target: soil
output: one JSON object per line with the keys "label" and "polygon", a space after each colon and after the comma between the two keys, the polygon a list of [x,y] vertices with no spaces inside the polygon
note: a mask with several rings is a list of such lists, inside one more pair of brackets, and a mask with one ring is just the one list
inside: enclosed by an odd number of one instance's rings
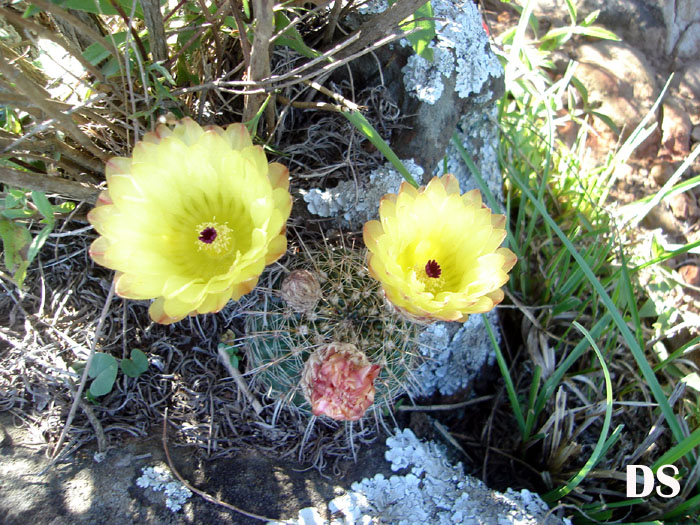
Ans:
{"label": "soil", "polygon": [[[244,525],[261,523],[256,519],[247,517],[193,495],[176,515],[166,508],[163,493],[136,486],[136,481],[144,467],[167,464],[160,434],[144,439],[131,439],[108,451],[104,460],[96,463],[94,446],[80,448],[67,462],[59,462],[52,466],[44,454],[43,447],[33,444],[32,436],[6,412],[0,416],[0,428],[4,428],[4,438],[0,446],[0,522],[7,525],[38,523],[56,525],[117,523],[121,525],[148,523],[159,525],[205,523],[237,524]],[[168,446],[174,466],[189,483],[219,500],[235,505],[247,511],[278,520],[295,518],[300,509],[312,506],[324,510],[326,502],[338,495],[339,488],[377,473],[391,475],[388,462],[384,461],[384,446],[379,442],[359,449],[357,463],[346,461],[337,475],[321,475],[315,469],[304,469],[292,458],[283,460],[262,454],[258,449],[242,448],[231,457],[207,461],[197,455],[191,447]]]}

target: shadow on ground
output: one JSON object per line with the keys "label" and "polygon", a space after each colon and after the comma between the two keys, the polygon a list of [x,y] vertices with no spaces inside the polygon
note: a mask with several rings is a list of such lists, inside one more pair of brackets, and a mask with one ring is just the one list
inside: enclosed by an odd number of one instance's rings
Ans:
{"label": "shadow on ground", "polygon": [[[127,442],[118,449],[109,450],[105,459],[98,464],[94,459],[94,450],[84,446],[69,461],[46,468],[50,463],[44,454],[44,446],[32,442],[31,434],[16,425],[11,414],[0,414],[0,431],[4,427],[4,437],[0,444],[0,522],[6,525],[33,523],[56,525],[64,524],[145,523],[161,525],[198,523],[255,525],[262,522],[234,512],[193,495],[177,514],[166,509],[164,493],[137,486],[136,481],[144,467],[167,464],[160,436]],[[325,503],[337,495],[340,487],[347,488],[352,482],[380,472],[391,474],[383,457],[385,446],[381,442],[362,448],[358,453],[358,463],[346,464],[342,476],[325,478],[292,460],[279,460],[252,449],[239,451],[235,457],[207,461],[199,457],[193,448],[169,446],[174,465],[192,485],[218,499],[235,505],[251,512],[275,519],[295,518],[301,508],[312,506],[325,509]]]}

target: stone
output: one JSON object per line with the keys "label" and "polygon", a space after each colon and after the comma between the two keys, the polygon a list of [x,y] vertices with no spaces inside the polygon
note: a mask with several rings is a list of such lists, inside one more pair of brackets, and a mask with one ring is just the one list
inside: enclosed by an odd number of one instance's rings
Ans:
{"label": "stone", "polygon": [[694,286],[700,286],[700,266],[693,264],[688,264],[690,265],[685,265],[679,268],[678,271],[684,283]]}
{"label": "stone", "polygon": [[601,104],[597,111],[610,117],[619,128],[626,126],[629,134],[642,119],[648,113],[659,93],[656,81],[656,73],[642,53],[624,42],[598,41],[578,47],[577,53],[580,64],[575,73],[576,77],[585,85],[589,92],[589,102]]}
{"label": "stone", "polygon": [[697,204],[696,199],[686,192],[672,196],[669,201],[669,205],[673,214],[678,220],[687,221],[697,219],[700,215],[700,209]]}
{"label": "stone", "polygon": [[688,113],[683,106],[682,102],[674,97],[670,97],[662,104],[662,118],[661,129],[662,137],[661,142],[663,154],[668,155],[674,160],[683,160],[690,152],[690,137],[692,125]]}
{"label": "stone", "polygon": [[652,230],[660,228],[668,234],[675,234],[679,228],[673,214],[664,204],[654,206],[644,218],[641,223],[647,229]]}
{"label": "stone", "polygon": [[[621,137],[600,119],[594,119],[587,144],[592,150],[599,162],[629,136],[651,109],[659,93],[654,70],[641,52],[625,43],[610,41],[599,41],[581,46],[577,50],[579,64],[574,73],[587,89],[591,105],[597,106],[596,111],[609,117],[617,127]],[[660,133],[657,128],[633,153],[634,158],[655,157],[658,152]],[[656,120],[653,115],[650,124]]]}
{"label": "stone", "polygon": [[678,91],[679,96],[690,101],[696,101],[700,100],[700,61],[696,61],[687,65],[682,71],[679,84]]}
{"label": "stone", "polygon": [[671,177],[675,171],[673,166],[670,162],[663,160],[657,160],[652,166],[649,173],[658,186],[663,186]]}
{"label": "stone", "polygon": [[[666,28],[659,0],[573,0],[578,12],[578,23],[594,11],[599,10],[599,15],[594,25],[602,26],[612,31],[624,41],[640,50],[656,64],[663,64],[665,56],[664,50],[666,39]],[[533,13],[542,19],[550,18],[556,26],[569,25],[570,20],[565,0],[533,0],[534,8]],[[516,0],[515,3],[523,6],[527,0]]]}
{"label": "stone", "polygon": [[[392,137],[391,146],[400,158],[413,158],[424,170],[424,183],[429,178],[442,158],[461,117],[466,114],[477,112],[502,96],[504,92],[504,82],[503,71],[495,55],[490,48],[479,11],[471,0],[448,1],[444,0],[434,0],[432,4],[437,20],[437,47],[453,56],[453,69],[448,77],[444,59],[432,67],[422,63],[423,59],[412,54],[404,55],[405,64],[402,68],[404,89],[395,94],[402,114],[408,117],[404,129]],[[441,93],[437,96],[436,77],[441,78]]]}
{"label": "stone", "polygon": [[467,523],[476,525],[502,523],[534,524],[553,525],[571,522],[552,513],[538,495],[525,489],[518,491],[510,489],[503,493],[489,489],[480,481],[470,476],[465,476],[462,464],[453,465],[447,460],[444,448],[435,442],[424,442],[418,439],[410,429],[404,429],[387,438],[386,460],[391,462],[391,470],[397,473],[388,478],[382,474],[354,483],[351,491],[331,501],[329,507],[334,516],[339,516],[333,523],[339,525],[348,525],[352,523],[389,523],[410,525]]}
{"label": "stone", "polygon": [[700,0],[667,0],[663,5],[663,15],[667,31],[667,36],[665,50],[667,55],[676,56],[680,59],[691,59],[697,57],[700,52]]}
{"label": "stone", "polygon": [[[691,59],[697,57],[700,52],[700,21],[695,21],[684,31],[678,43],[677,56],[682,59]],[[698,4],[698,9],[700,9],[700,1]]]}
{"label": "stone", "polygon": [[691,139],[695,142],[700,142],[700,125],[695,125],[697,126],[694,126],[691,132]]}

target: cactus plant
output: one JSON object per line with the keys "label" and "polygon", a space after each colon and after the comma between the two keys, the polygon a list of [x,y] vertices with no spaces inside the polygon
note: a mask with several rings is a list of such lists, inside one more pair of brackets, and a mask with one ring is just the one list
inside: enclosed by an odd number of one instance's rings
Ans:
{"label": "cactus plant", "polygon": [[[411,371],[419,364],[417,347],[418,325],[397,315],[394,309],[386,305],[379,283],[370,277],[365,265],[365,252],[342,243],[337,246],[325,245],[317,249],[303,250],[288,261],[287,269],[291,272],[273,278],[273,292],[259,296],[257,311],[250,312],[246,319],[246,351],[249,374],[253,376],[253,384],[262,386],[266,395],[297,406],[307,415],[311,414],[309,401],[303,394],[300,382],[306,361],[318,349],[331,343],[353,344],[364,353],[370,363],[381,367],[374,384],[376,389],[374,406],[390,406],[396,398],[405,391],[412,378]],[[312,306],[300,309],[300,304]],[[305,295],[296,298],[295,293]]]}

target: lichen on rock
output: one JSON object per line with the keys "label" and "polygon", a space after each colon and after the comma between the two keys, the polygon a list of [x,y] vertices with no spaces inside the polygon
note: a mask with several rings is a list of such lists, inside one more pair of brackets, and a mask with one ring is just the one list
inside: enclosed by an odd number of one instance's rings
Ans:
{"label": "lichen on rock", "polygon": [[[324,190],[317,188],[301,191],[309,213],[323,217],[335,217],[340,216],[345,222],[344,226],[348,225],[352,228],[359,228],[366,222],[377,217],[380,199],[387,193],[396,193],[403,179],[389,162],[369,173],[369,181],[360,187],[353,181],[341,181],[336,187]],[[403,161],[405,167],[416,180],[421,180],[424,170],[411,159]]]}
{"label": "lichen on rock", "polygon": [[[414,393],[419,396],[429,396],[437,392],[443,395],[450,395],[469,389],[472,383],[482,370],[493,363],[494,355],[491,343],[481,315],[473,315],[455,331],[451,323],[435,323],[426,328],[419,337],[420,349],[421,353],[426,359],[414,373],[418,387]],[[497,328],[497,315],[493,311],[487,315],[498,342],[501,336]]]}
{"label": "lichen on rock", "polygon": [[335,516],[343,516],[333,520],[332,524],[343,525],[354,523],[386,523],[411,525],[428,523],[440,525],[450,525],[456,523],[485,524],[515,523],[523,525],[571,523],[549,514],[549,509],[539,496],[525,489],[518,491],[510,489],[501,494],[486,487],[480,480],[465,475],[462,464],[453,465],[449,463],[442,448],[434,442],[423,443],[407,428],[387,438],[387,449],[385,456],[393,471],[409,471],[388,478],[381,474],[353,483],[349,492],[332,500],[328,507]]}
{"label": "lichen on rock", "polygon": [[434,50],[434,59],[432,63],[420,56],[414,55],[409,58],[403,69],[405,89],[413,96],[426,103],[433,104],[440,98],[443,88],[443,78],[456,73],[456,81],[455,90],[461,99],[480,92],[489,78],[502,76],[503,72],[501,66],[496,57],[489,49],[488,38],[482,24],[482,17],[472,0],[432,0],[432,5],[436,22],[437,42],[430,45]]}

